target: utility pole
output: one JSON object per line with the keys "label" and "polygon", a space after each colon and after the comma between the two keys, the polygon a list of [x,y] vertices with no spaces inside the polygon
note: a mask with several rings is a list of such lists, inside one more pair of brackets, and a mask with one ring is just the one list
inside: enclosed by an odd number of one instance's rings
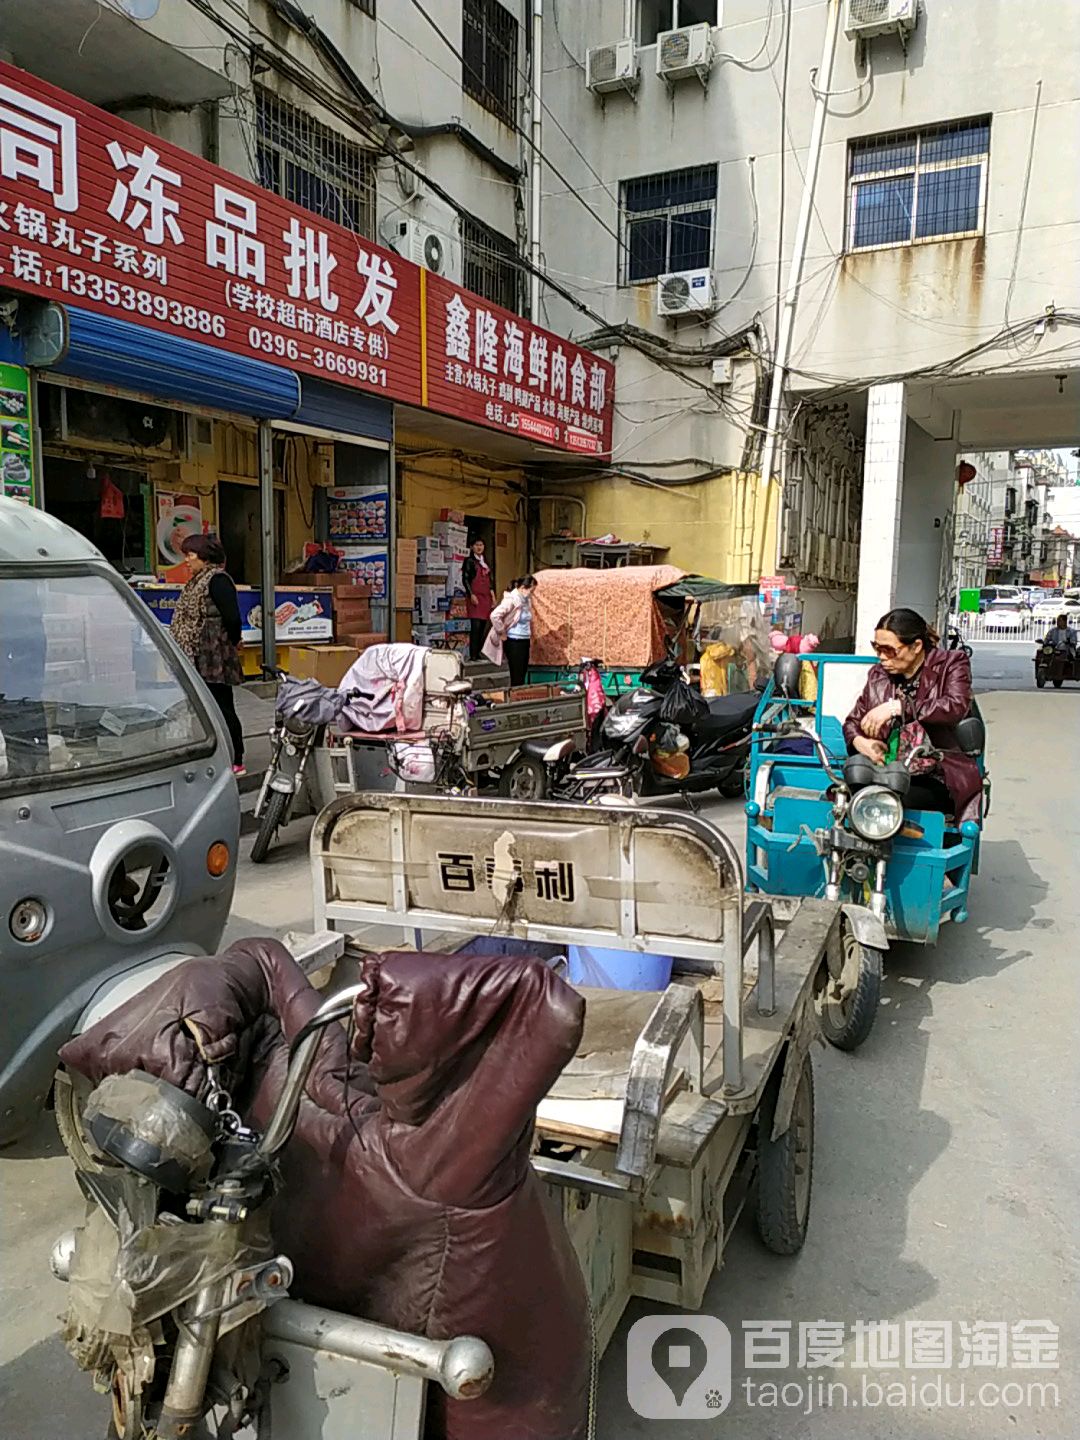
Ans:
{"label": "utility pole", "polygon": [[532,48],[531,155],[530,278],[530,319],[538,324],[541,292],[540,287],[542,195],[542,170],[541,155],[542,133],[542,65],[543,23],[543,0],[532,0]]}
{"label": "utility pole", "polygon": [[[839,25],[841,0],[828,0],[828,11],[821,60],[814,83],[815,103],[803,190],[783,304],[778,325],[770,399],[760,474],[761,484],[767,486],[772,478],[796,310],[798,302],[824,131]],[[778,506],[777,523],[778,553],[781,542],[782,508]],[[782,152],[779,163],[784,164],[785,156]]]}

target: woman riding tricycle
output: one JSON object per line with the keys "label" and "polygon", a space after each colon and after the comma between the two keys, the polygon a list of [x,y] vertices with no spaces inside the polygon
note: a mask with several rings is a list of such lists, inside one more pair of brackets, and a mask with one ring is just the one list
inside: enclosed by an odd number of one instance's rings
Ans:
{"label": "woman riding tricycle", "polygon": [[819,975],[818,1006],[825,1037],[841,1049],[855,1049],[870,1033],[879,1000],[883,955],[891,938],[935,944],[942,922],[964,923],[971,876],[977,872],[982,823],[990,788],[984,761],[985,730],[972,694],[970,664],[963,652],[940,649],[935,631],[916,612],[901,608],[888,612],[877,624],[873,646],[877,659],[835,655],[813,657],[818,680],[816,700],[799,699],[800,658],[782,656],[756,717],[752,747],[747,856],[748,887],[775,896],[820,896],[845,902],[841,948]]}

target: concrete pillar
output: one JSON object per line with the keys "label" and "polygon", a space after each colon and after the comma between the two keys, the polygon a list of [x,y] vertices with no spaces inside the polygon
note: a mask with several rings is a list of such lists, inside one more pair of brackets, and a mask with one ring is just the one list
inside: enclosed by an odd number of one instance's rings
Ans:
{"label": "concrete pillar", "polygon": [[868,653],[877,619],[895,603],[898,565],[907,419],[905,387],[902,381],[872,385],[868,392],[856,622],[856,653]]}

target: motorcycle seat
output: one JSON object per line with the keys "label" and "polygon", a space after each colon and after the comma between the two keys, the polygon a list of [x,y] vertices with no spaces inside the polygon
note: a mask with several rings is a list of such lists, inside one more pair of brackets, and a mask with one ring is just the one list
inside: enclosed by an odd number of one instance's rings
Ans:
{"label": "motorcycle seat", "polygon": [[693,736],[700,739],[717,737],[749,726],[756,711],[760,698],[756,693],[716,697],[708,700],[709,714],[695,721],[691,728]]}

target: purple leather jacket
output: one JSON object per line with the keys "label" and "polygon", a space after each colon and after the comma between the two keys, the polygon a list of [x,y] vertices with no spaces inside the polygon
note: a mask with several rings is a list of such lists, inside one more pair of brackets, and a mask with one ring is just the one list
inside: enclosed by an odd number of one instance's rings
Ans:
{"label": "purple leather jacket", "polygon": [[[914,700],[905,700],[904,722],[916,721],[923,726],[931,743],[942,752],[941,776],[953,800],[958,821],[980,818],[982,803],[982,779],[975,761],[958,749],[954,727],[968,714],[972,700],[972,685],[969,659],[960,651],[948,651],[935,648],[930,650],[919,674]],[[898,692],[891,677],[879,664],[869,671],[863,691],[844,725],[844,735],[850,750],[860,730],[862,718],[875,706],[897,698]]]}

